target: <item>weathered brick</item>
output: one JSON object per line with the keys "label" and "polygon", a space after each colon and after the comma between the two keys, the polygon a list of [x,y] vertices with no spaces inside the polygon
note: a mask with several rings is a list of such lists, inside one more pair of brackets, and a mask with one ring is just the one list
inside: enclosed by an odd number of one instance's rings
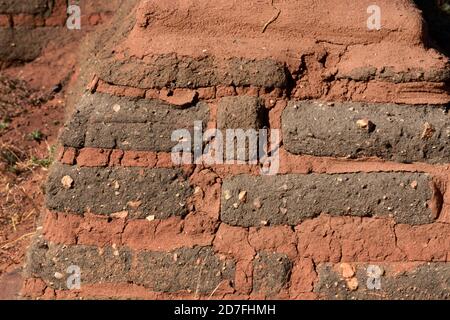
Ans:
{"label": "weathered brick", "polygon": [[49,0],[28,0],[24,1],[24,0],[20,1],[14,0],[0,0],[0,13],[8,13],[17,14],[21,13],[36,14],[42,14],[49,10]]}
{"label": "weathered brick", "polygon": [[63,150],[63,154],[60,160],[61,163],[69,165],[73,165],[74,164],[77,153],[77,150],[74,148],[65,148],[67,149]]}
{"label": "weathered brick", "polygon": [[[187,199],[192,193],[191,188],[179,169],[147,169],[110,167],[106,168],[81,168],[56,164],[52,168],[47,184],[46,193],[46,202],[49,209],[56,210],[61,212],[68,211],[82,214],[87,211],[100,214],[110,214],[123,211],[128,211],[131,218],[144,218],[152,214],[157,218],[166,218],[173,215],[182,216],[187,213]],[[73,181],[71,188],[64,188],[61,181],[64,176],[69,176]],[[141,201],[138,207],[130,204]]]}
{"label": "weathered brick", "polygon": [[99,77],[109,83],[146,89],[171,87],[178,88],[196,88],[216,86],[220,85],[227,86],[252,86],[272,88],[277,87],[285,88],[291,81],[289,73],[283,64],[272,59],[256,60],[251,60],[240,58],[223,59],[211,57],[192,58],[184,56],[180,57],[175,54],[164,54],[147,57],[145,61],[132,58],[123,61],[119,61],[114,58],[102,60],[98,68]]}
{"label": "weathered brick", "polygon": [[295,296],[300,295],[303,293],[313,291],[314,287],[314,283],[317,277],[314,264],[311,259],[299,259],[294,262],[290,282],[290,293]]}
{"label": "weathered brick", "polygon": [[36,240],[30,248],[26,272],[28,277],[34,277],[43,279],[50,286],[55,289],[67,290],[66,280],[71,274],[67,272],[67,268],[72,265],[79,267],[81,272],[81,285],[89,283],[110,282],[114,283],[119,282],[126,282],[129,278],[131,268],[132,256],[129,250],[122,248],[107,247],[103,249],[93,246],[85,246],[79,245],[75,246],[55,245],[42,240]]}
{"label": "weathered brick", "polygon": [[419,265],[412,263],[403,263],[399,266],[392,264],[377,264],[383,274],[380,277],[380,289],[369,289],[375,287],[372,285],[367,286],[368,278],[379,275],[377,274],[368,272],[368,264],[358,265],[355,276],[350,279],[345,279],[340,273],[337,266],[330,264],[323,264],[318,267],[319,280],[314,290],[319,293],[325,299],[402,299],[412,300],[417,299],[424,300],[445,300],[450,298],[450,264],[446,263],[431,263]]}
{"label": "weathered brick", "polygon": [[286,254],[290,259],[294,259],[297,254],[297,248],[296,250],[297,240],[295,234],[291,227],[287,226],[275,226],[271,227],[250,228],[249,232],[248,241],[253,248],[258,251],[269,251],[281,253]]}
{"label": "weathered brick", "polygon": [[203,100],[207,100],[214,99],[216,96],[216,88],[214,87],[208,87],[206,88],[198,88],[197,90],[198,94],[198,98]]}
{"label": "weathered brick", "polygon": [[333,217],[326,215],[322,215],[318,218],[305,221],[295,228],[297,233],[299,255],[304,258],[309,258],[317,263],[322,262],[357,261],[401,261],[407,258],[414,260],[418,255],[406,256],[396,245],[396,236],[393,227],[394,222],[390,220],[382,219],[351,217]]}
{"label": "weathered brick", "polygon": [[248,240],[248,232],[246,229],[237,227],[232,227],[222,223],[216,233],[214,241],[214,249],[218,252],[223,254],[232,256],[240,260],[244,259],[251,260],[255,254],[255,251],[249,243]]}
{"label": "weathered brick", "polygon": [[112,96],[105,94],[84,95],[77,110],[73,115],[71,120],[63,131],[61,139],[66,146],[77,147],[84,146],[88,147],[143,151],[171,152],[172,148],[179,142],[170,140],[173,130],[188,129],[192,134],[195,121],[201,121],[205,128],[209,118],[209,107],[203,102],[189,108],[181,109],[158,100],[148,99],[136,99]]}
{"label": "weathered brick", "polygon": [[[322,213],[327,213],[338,216],[344,215],[359,216],[392,216],[398,223],[415,224],[424,224],[432,222],[438,213],[442,199],[440,195],[433,195],[433,190],[430,186],[432,180],[428,175],[415,173],[356,173],[331,175],[323,174],[269,176],[250,176],[242,175],[230,178],[224,180],[222,191],[221,214],[221,221],[231,225],[248,227],[268,224],[277,225],[283,224],[296,225],[306,219],[317,216]],[[245,199],[239,200],[239,193],[247,191]],[[437,212],[432,212],[432,202],[436,202]],[[410,186],[414,181],[418,184],[414,187]]]}
{"label": "weathered brick", "polygon": [[254,261],[253,282],[253,290],[258,293],[263,293],[268,296],[275,295],[285,288],[289,280],[292,267],[292,263],[286,255],[274,253],[260,252]]}
{"label": "weathered brick", "polygon": [[450,78],[450,69],[448,68],[436,69],[410,68],[406,71],[396,71],[394,67],[384,67],[378,68],[371,66],[366,67],[360,67],[342,72],[340,69],[337,75],[337,79],[350,79],[356,81],[366,81],[372,80],[385,81],[395,83],[420,82],[424,81],[435,82],[447,82]]}
{"label": "weathered brick", "polygon": [[159,99],[165,101],[170,104],[180,107],[188,107],[196,103],[198,99],[198,93],[195,91],[187,89],[178,89],[172,90],[162,89],[159,95]]}
{"label": "weathered brick", "polygon": [[257,130],[263,128],[267,123],[267,116],[262,99],[248,96],[239,96],[237,97],[226,97],[221,99],[218,105],[217,118],[217,127],[222,130],[229,129],[253,129]]}
{"label": "weathered brick", "polygon": [[[234,140],[235,145],[233,158],[228,155],[228,146],[225,145],[224,158],[227,160],[255,161],[257,159],[258,145],[258,138],[259,130],[268,125],[268,117],[263,100],[255,97],[245,96],[240,96],[236,97],[226,97],[221,99],[218,105],[217,116],[217,128],[223,133],[224,143]],[[240,133],[236,130],[234,136],[227,134],[227,129],[239,129],[242,130]],[[239,139],[235,136],[242,134],[245,140],[239,144]],[[254,130],[252,139],[247,134],[249,129]]]}
{"label": "weathered brick", "polygon": [[9,15],[1,14],[0,15],[0,27],[3,28],[9,28],[11,25],[11,23]]}
{"label": "weathered brick", "polygon": [[331,106],[308,101],[304,102],[290,101],[282,116],[283,142],[286,149],[293,154],[304,154],[318,156],[349,157],[365,157],[376,156],[384,159],[405,162],[415,162],[448,163],[450,159],[450,117],[444,108],[432,106],[396,105],[388,104],[342,103],[335,103]]}
{"label": "weathered brick", "polygon": [[81,167],[96,167],[107,166],[109,161],[109,157],[111,153],[111,150],[107,150],[94,148],[85,148],[81,149],[77,158],[77,165]]}
{"label": "weathered brick", "polygon": [[119,150],[115,149],[117,150],[112,150],[110,157],[109,165],[112,166],[118,166],[120,165],[124,155],[124,152],[121,150]]}
{"label": "weathered brick", "polygon": [[96,91],[102,93],[111,95],[124,97],[139,98],[144,98],[145,96],[145,90],[138,88],[123,86],[111,85],[106,83],[102,81],[99,82],[99,83]]}
{"label": "weathered brick", "polygon": [[134,283],[140,284],[150,288],[155,291],[169,292],[186,291],[209,294],[213,292],[223,281],[230,281],[234,278],[235,268],[235,263],[231,260],[221,260],[216,256],[210,247],[199,247],[192,249],[181,249],[171,252],[142,252],[137,255],[137,265],[133,277]]}
{"label": "weathered brick", "polygon": [[157,161],[157,157],[156,153],[143,152],[135,151],[126,151],[122,159],[121,164],[126,167],[135,167],[133,166],[141,167],[139,166],[148,167],[152,167],[156,165]]}
{"label": "weathered brick", "polygon": [[213,220],[199,214],[189,215],[183,219],[179,217],[173,217],[163,220],[155,220],[151,221],[143,220],[132,220],[128,222],[123,230],[122,239],[123,245],[137,250],[146,250],[162,252],[163,251],[171,251],[182,247],[187,248],[192,248],[198,246],[204,246],[211,245],[215,235],[216,221]]}
{"label": "weathered brick", "polygon": [[59,31],[53,28],[39,28],[31,29],[27,27],[20,27],[16,28],[0,28],[0,43],[3,43],[0,47],[0,61],[29,61],[33,60],[39,56],[43,48],[51,39],[55,39],[57,36]]}

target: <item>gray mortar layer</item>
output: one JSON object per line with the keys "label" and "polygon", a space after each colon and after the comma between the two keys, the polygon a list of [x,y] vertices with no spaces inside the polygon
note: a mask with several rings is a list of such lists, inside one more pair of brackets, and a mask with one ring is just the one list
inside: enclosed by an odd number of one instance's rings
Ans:
{"label": "gray mortar layer", "polygon": [[420,82],[424,81],[429,82],[445,82],[450,81],[450,65],[448,65],[441,69],[434,69],[428,70],[417,68],[412,68],[402,72],[398,72],[392,67],[383,67],[379,69],[369,66],[356,68],[347,73],[337,73],[337,79],[350,79],[356,81],[363,81],[365,82],[375,80],[397,83]]}
{"label": "gray mortar layer", "polygon": [[[356,272],[356,277],[358,281],[358,289],[354,291],[349,290],[344,279],[333,269],[333,265],[329,264],[325,264],[318,266],[317,270],[319,276],[319,280],[315,287],[315,292],[320,293],[324,299],[337,299],[342,300],[357,299],[364,300],[362,299],[416,300],[446,300],[450,299],[450,263],[427,263],[416,268],[410,271],[405,271],[394,276],[384,274],[380,277],[381,281],[381,289],[369,289],[367,285],[368,278],[367,271],[368,265],[359,265]],[[384,266],[379,266],[382,271]]]}
{"label": "gray mortar layer", "polygon": [[27,277],[35,277],[43,279],[51,288],[62,290],[67,290],[67,279],[71,274],[66,273],[69,266],[79,266],[81,273],[81,285],[86,284],[128,282],[132,265],[132,256],[131,251],[125,248],[114,249],[111,247],[100,248],[92,246],[76,245],[77,246],[58,245],[50,243],[39,237],[37,237],[28,251],[27,265],[25,270]]}
{"label": "gray mortar layer", "polygon": [[[49,209],[62,212],[67,211],[82,214],[89,210],[94,213],[106,215],[127,210],[130,218],[145,218],[153,214],[156,219],[164,219],[173,216],[184,216],[188,210],[187,198],[192,194],[192,188],[180,169],[171,169],[159,168],[151,169],[129,168],[81,168],[74,166],[55,164],[52,168],[46,184],[46,204]],[[73,181],[71,188],[65,188],[61,181],[64,176],[69,176]],[[135,202],[142,202],[136,209]]]}
{"label": "gray mortar layer", "polygon": [[156,291],[166,292],[187,291],[210,294],[225,280],[234,280],[235,264],[232,260],[220,260],[218,256],[214,255],[214,251],[209,247],[197,247],[192,249],[180,249],[173,252],[140,252],[137,256],[137,267],[133,277],[135,283],[151,288]]}
{"label": "gray mortar layer", "polygon": [[68,267],[72,265],[79,266],[81,273],[81,284],[116,283],[132,283],[144,286],[153,291],[159,292],[196,291],[201,294],[209,294],[226,280],[233,281],[235,272],[235,263],[231,260],[221,260],[214,253],[211,247],[182,248],[171,252],[152,252],[148,251],[134,252],[126,248],[118,248],[106,247],[101,249],[97,247],[80,245],[70,246],[52,244],[39,237],[33,242],[28,254],[28,261],[25,271],[28,277],[37,277],[43,279],[52,289],[68,290],[66,282],[71,274],[66,272]]}
{"label": "gray mortar layer", "polygon": [[196,58],[185,56],[178,56],[174,54],[164,54],[147,57],[143,60],[132,58],[122,61],[118,61],[112,58],[99,62],[98,73],[101,79],[114,84],[148,89],[153,88],[197,88],[221,85],[230,86],[254,86],[268,88],[287,88],[291,82],[291,76],[284,64],[271,59],[255,60],[234,57],[227,59],[223,59],[207,56]]}
{"label": "gray mortar layer", "polygon": [[290,275],[291,275],[292,263],[287,256],[283,254],[263,252],[259,252],[253,263],[254,267],[253,276],[253,290],[256,292],[261,292],[269,296],[278,294],[281,289],[285,288],[289,281]]}
{"label": "gray mortar layer", "polygon": [[22,13],[29,14],[42,14],[47,12],[51,7],[51,0],[0,0],[0,14],[18,14]]}
{"label": "gray mortar layer", "polygon": [[[353,174],[320,174],[298,175],[293,174],[278,176],[254,176],[242,175],[225,179],[223,183],[221,201],[221,220],[230,225],[246,227],[261,226],[263,221],[271,225],[296,225],[306,219],[312,218],[324,213],[336,216],[383,217],[392,216],[396,222],[414,225],[426,224],[435,221],[432,211],[429,207],[428,202],[432,197],[431,178],[425,174],[411,173],[355,173]],[[239,201],[239,192],[247,191],[246,201]],[[417,188],[410,186],[413,181],[417,182]]]}
{"label": "gray mortar layer", "polygon": [[[369,157],[374,156],[387,160],[409,162],[450,163],[450,116],[444,108],[433,106],[424,106],[381,104],[349,103],[336,103],[332,106],[310,101],[291,101],[283,112],[282,117],[283,145],[289,153],[319,156],[344,157]],[[365,119],[373,123],[373,128],[369,130],[359,127],[356,121]],[[434,131],[431,137],[423,137],[427,122]]]}
{"label": "gray mortar layer", "polygon": [[178,144],[178,141],[172,141],[171,136],[174,130],[186,129],[193,135],[194,122],[200,121],[205,129],[209,118],[209,108],[207,104],[202,102],[197,103],[190,107],[182,109],[155,99],[137,99],[113,96],[106,94],[85,94],[81,100],[78,107],[63,130],[61,137],[62,143],[66,146],[78,148],[83,147],[88,147],[142,151],[171,152],[173,147]]}

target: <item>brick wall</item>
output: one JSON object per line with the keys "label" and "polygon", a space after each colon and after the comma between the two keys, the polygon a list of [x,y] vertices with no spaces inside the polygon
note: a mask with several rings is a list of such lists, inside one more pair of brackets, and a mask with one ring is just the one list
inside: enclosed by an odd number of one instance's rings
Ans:
{"label": "brick wall", "polygon": [[[0,1],[0,40],[2,44],[0,51],[0,65],[8,66],[12,63],[31,61],[38,57],[49,42],[54,42],[57,46],[61,46],[64,42],[71,41],[80,41],[79,37],[74,38],[74,34],[83,34],[87,31],[92,30],[92,27],[102,23],[108,21],[119,4],[118,0],[108,1],[93,1],[75,0],[71,1],[61,0],[28,0],[24,1],[6,0]],[[67,12],[68,5],[74,4],[79,5],[81,12],[81,30],[69,30],[66,26],[66,22],[69,16]]]}
{"label": "brick wall", "polygon": [[[179,298],[306,299],[341,298],[448,299],[450,295],[450,195],[448,191],[450,172],[450,120],[446,107],[450,101],[448,59],[439,55],[434,68],[418,70],[403,66],[389,69],[390,59],[380,66],[350,67],[332,58],[342,49],[348,60],[355,61],[361,54],[331,45],[314,45],[309,52],[299,55],[296,68],[282,58],[264,57],[252,59],[234,54],[227,56],[211,53],[198,56],[166,52],[131,54],[138,51],[134,37],[151,41],[157,20],[149,31],[143,22],[144,8],[137,6],[135,25],[111,39],[104,39],[104,47],[95,54],[97,61],[85,76],[87,87],[61,134],[61,148],[57,163],[53,165],[46,187],[46,212],[29,254],[23,295],[33,298],[127,298],[170,299]],[[279,152],[280,167],[277,175],[261,175],[258,164],[175,164],[171,161],[172,131],[180,129],[194,130],[194,121],[200,121],[206,128],[279,129],[281,133]],[[80,289],[68,289],[66,269],[75,264],[82,270]],[[432,61],[436,55],[423,47],[410,46]],[[166,20],[164,27],[169,41],[172,26]],[[336,69],[333,77],[326,77],[327,70]],[[373,288],[378,278],[382,286]]]}

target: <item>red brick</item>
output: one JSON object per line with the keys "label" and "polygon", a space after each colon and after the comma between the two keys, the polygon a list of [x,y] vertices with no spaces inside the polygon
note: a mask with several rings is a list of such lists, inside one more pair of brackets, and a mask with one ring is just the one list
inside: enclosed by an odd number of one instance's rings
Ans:
{"label": "red brick", "polygon": [[24,281],[24,283],[23,287],[21,291],[22,295],[34,298],[35,297],[41,297],[43,294],[47,286],[46,285],[44,281],[38,278],[29,278]]}
{"label": "red brick", "polygon": [[238,292],[245,294],[249,294],[253,287],[253,262],[250,260],[241,260],[236,263],[235,280],[235,287]]}
{"label": "red brick", "polygon": [[250,228],[249,235],[249,242],[252,247],[257,251],[265,251],[283,253],[287,255],[290,259],[294,259],[297,255],[296,242],[297,244],[296,236],[293,230],[288,226],[274,226],[272,227]]}
{"label": "red brick", "polygon": [[132,220],[127,223],[122,236],[122,245],[138,250],[167,251],[171,251],[179,248],[186,247],[205,246],[210,245],[214,237],[214,233],[205,232],[194,235],[192,234],[187,234],[184,230],[184,221],[178,217],[172,217],[165,220],[155,220],[151,221],[143,220]]}
{"label": "red brick", "polygon": [[92,148],[85,148],[81,149],[77,158],[77,164],[82,167],[100,167],[107,166],[109,161],[109,157],[111,150]]}
{"label": "red brick", "polygon": [[216,89],[216,97],[219,97],[234,96],[236,95],[236,91],[234,87],[230,86],[217,86]]}
{"label": "red brick", "polygon": [[35,20],[33,15],[25,14],[16,14],[18,15],[13,15],[13,19],[14,27],[31,26],[35,26]]}
{"label": "red brick", "polygon": [[248,231],[243,228],[229,226],[225,224],[221,224],[216,234],[214,242],[214,248],[217,252],[237,258],[239,260],[243,259],[247,260],[251,260],[255,254],[255,250],[252,248],[248,242]]}
{"label": "red brick", "polygon": [[196,91],[188,89],[176,89],[172,90],[162,89],[160,92],[159,99],[167,102],[170,104],[182,107],[184,106],[188,106],[194,103],[198,96],[198,94]]}
{"label": "red brick", "polygon": [[157,161],[157,157],[156,153],[151,152],[139,151],[125,151],[124,154],[121,164],[126,167],[153,167],[156,165]]}
{"label": "red brick", "polygon": [[145,96],[145,90],[143,89],[138,88],[130,87],[115,85],[111,85],[105,82],[100,80],[98,83],[97,89],[96,89],[98,92],[107,93],[107,94],[119,96],[134,97],[144,98]]}
{"label": "red brick", "polygon": [[395,231],[397,239],[397,245],[406,255],[408,260],[415,261],[448,261],[450,257],[450,224],[438,223],[431,224],[420,226],[398,225],[395,226]]}
{"label": "red brick", "polygon": [[314,265],[311,259],[300,259],[296,261],[295,260],[291,276],[290,294],[293,296],[298,296],[304,293],[308,292],[312,292],[314,287],[314,283],[317,277],[317,274],[315,270]]}
{"label": "red brick", "polygon": [[109,165],[112,166],[117,166],[121,165],[121,162],[124,155],[124,151],[116,149],[115,149],[113,150],[112,151],[110,157]]}
{"label": "red brick", "polygon": [[145,98],[148,99],[159,99],[160,91],[156,89],[148,89],[145,94]]}
{"label": "red brick", "polygon": [[396,239],[393,229],[394,222],[388,219],[365,218],[351,217],[332,217],[323,215],[318,218],[305,221],[296,228],[298,240],[298,250],[300,255],[305,258],[310,258],[315,262],[366,261],[402,261],[405,257],[403,253],[396,247]]}
{"label": "red brick", "polygon": [[3,27],[9,28],[7,27],[11,27],[10,19],[8,15],[0,14],[0,27],[5,28]]}
{"label": "red brick", "polygon": [[199,99],[206,100],[215,99],[216,95],[216,88],[214,87],[204,87],[206,88],[201,88],[197,89]]}
{"label": "red brick", "polygon": [[85,245],[89,245],[101,247],[116,245],[121,244],[121,238],[125,223],[125,219],[108,219],[108,217],[97,216],[90,214],[92,215],[85,215],[77,231],[77,243]]}
{"label": "red brick", "polygon": [[82,223],[83,217],[78,215],[58,213],[48,211],[45,213],[45,217],[43,225],[43,234],[46,239],[52,242],[57,243],[61,243],[69,245],[77,243],[77,231],[81,223]]}
{"label": "red brick", "polygon": [[69,165],[74,165],[77,152],[78,151],[74,148],[67,148],[65,149],[60,161],[61,163]]}

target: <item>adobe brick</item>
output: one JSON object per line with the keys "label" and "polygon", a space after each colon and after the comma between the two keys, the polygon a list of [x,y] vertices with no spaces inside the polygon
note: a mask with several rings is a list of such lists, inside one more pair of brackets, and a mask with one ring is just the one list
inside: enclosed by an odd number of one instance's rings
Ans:
{"label": "adobe brick", "polygon": [[[222,186],[221,220],[230,225],[248,227],[252,226],[256,227],[264,225],[296,225],[305,220],[326,213],[336,216],[360,216],[393,217],[397,222],[414,225],[433,222],[440,208],[435,213],[431,208],[434,202],[440,204],[441,197],[433,194],[432,181],[431,177],[426,174],[414,173],[351,173],[349,174],[318,174],[300,175],[292,174],[277,176],[257,176],[241,175],[225,179]],[[246,199],[239,200],[239,193],[246,191]],[[411,182],[417,182],[417,187],[412,187]]]}
{"label": "adobe brick", "polygon": [[[55,163],[50,172],[46,187],[46,204],[49,209],[62,212],[66,211],[82,214],[90,210],[93,213],[105,215],[123,211],[129,211],[129,218],[145,218],[153,214],[156,219],[163,219],[172,216],[184,216],[187,212],[187,199],[192,193],[192,189],[181,170],[161,168],[157,169],[109,167],[105,168],[93,168],[61,165]],[[64,188],[61,181],[64,176],[70,176],[73,182],[70,188]],[[141,201],[140,207],[136,207],[129,203]]]}
{"label": "adobe brick", "polygon": [[294,154],[339,157],[377,157],[387,160],[402,162],[417,162],[446,163],[450,162],[450,117],[444,108],[435,106],[352,103],[335,103],[331,106],[325,103],[320,103],[309,101],[290,101],[282,116],[283,143],[286,150]]}

